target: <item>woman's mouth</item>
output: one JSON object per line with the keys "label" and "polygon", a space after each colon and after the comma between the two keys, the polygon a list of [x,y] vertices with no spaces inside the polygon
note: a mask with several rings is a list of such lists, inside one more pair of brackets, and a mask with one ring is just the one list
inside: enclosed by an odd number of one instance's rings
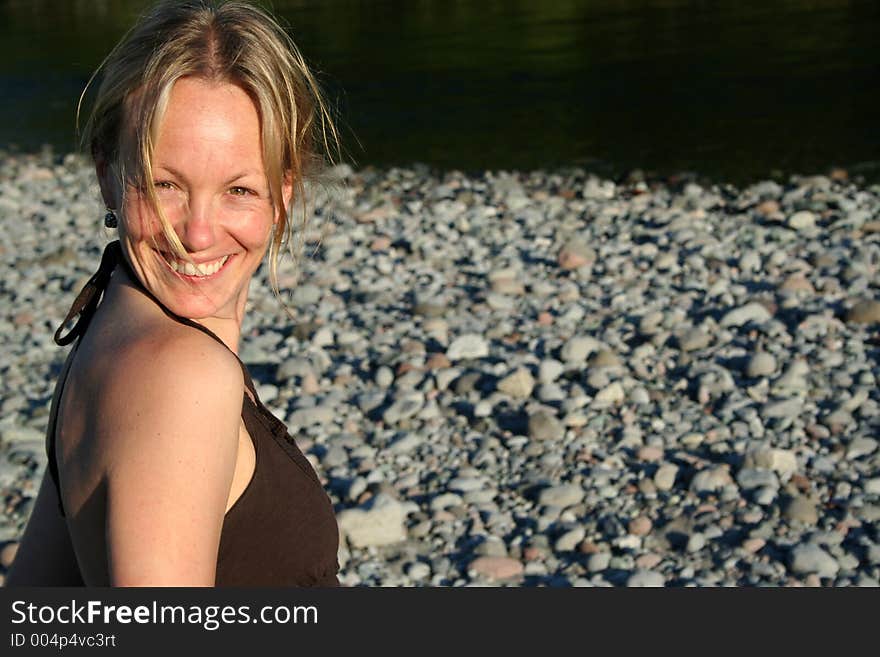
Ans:
{"label": "woman's mouth", "polygon": [[232,256],[227,255],[212,261],[197,264],[193,264],[179,259],[169,253],[162,252],[161,255],[163,260],[169,267],[174,272],[180,276],[193,280],[200,280],[212,277],[220,271]]}

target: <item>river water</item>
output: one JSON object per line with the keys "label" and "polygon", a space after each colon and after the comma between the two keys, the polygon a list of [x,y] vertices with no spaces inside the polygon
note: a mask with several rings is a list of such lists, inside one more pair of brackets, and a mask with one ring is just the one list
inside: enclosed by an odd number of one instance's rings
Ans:
{"label": "river water", "polygon": [[[873,0],[336,0],[276,0],[273,8],[289,25],[305,56],[317,69],[343,120],[347,154],[359,165],[426,164],[464,170],[530,168],[577,165],[615,176],[638,168],[664,176],[685,171],[736,183],[794,172],[817,173],[839,165],[873,180],[880,178],[880,48],[880,2]],[[140,0],[0,0],[0,148],[12,144],[29,151],[47,142],[61,152],[73,149],[75,103],[91,72],[147,2]]]}

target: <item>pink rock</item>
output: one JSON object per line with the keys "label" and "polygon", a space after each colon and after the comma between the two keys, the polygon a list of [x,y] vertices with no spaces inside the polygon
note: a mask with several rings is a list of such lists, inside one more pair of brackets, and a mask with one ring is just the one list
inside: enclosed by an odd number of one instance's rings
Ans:
{"label": "pink rock", "polygon": [[792,292],[803,292],[813,294],[815,290],[812,284],[803,274],[798,273],[788,276],[781,285],[781,290]]}
{"label": "pink rock", "polygon": [[27,326],[34,322],[34,315],[28,311],[24,311],[17,314],[13,317],[13,323],[16,327]]}
{"label": "pink rock", "polygon": [[469,564],[469,570],[486,577],[493,579],[507,579],[519,576],[523,573],[524,567],[522,563],[515,559],[507,557],[500,557],[484,556],[476,559]]}
{"label": "pink rock", "polygon": [[663,449],[656,446],[644,446],[639,449],[637,455],[638,459],[642,461],[653,462],[659,461],[663,456]]}
{"label": "pink rock", "polygon": [[370,247],[372,251],[380,251],[387,250],[391,245],[391,239],[387,236],[382,235],[375,238],[371,243]]}
{"label": "pink rock", "polygon": [[437,370],[451,367],[451,363],[444,353],[433,353],[428,359],[425,364],[425,368],[429,370]]}
{"label": "pink rock", "polygon": [[310,395],[316,394],[322,390],[315,374],[311,372],[307,372],[302,379],[301,386],[303,393]]}
{"label": "pink rock", "polygon": [[746,539],[742,544],[742,548],[748,553],[753,554],[757,552],[764,547],[765,543],[766,543],[764,539],[758,537]]}
{"label": "pink rock", "polygon": [[755,208],[757,213],[765,217],[777,214],[780,210],[779,203],[774,200],[768,200],[761,203]]}
{"label": "pink rock", "polygon": [[662,560],[662,556],[655,553],[647,553],[637,558],[635,563],[638,568],[650,570],[659,565]]}
{"label": "pink rock", "polygon": [[629,533],[638,536],[644,536],[651,532],[652,526],[651,520],[645,516],[639,516],[630,521],[628,528]]}
{"label": "pink rock", "polygon": [[19,545],[17,542],[10,542],[5,545],[0,552],[0,565],[7,569],[10,567],[15,558]]}
{"label": "pink rock", "polygon": [[532,546],[530,546],[523,549],[523,558],[527,561],[535,561],[541,559],[545,556],[544,552],[540,548]]}
{"label": "pink rock", "polygon": [[396,210],[393,205],[383,205],[355,215],[355,220],[359,223],[371,223],[387,219],[395,214]]}
{"label": "pink rock", "polygon": [[596,259],[596,252],[579,239],[573,239],[566,243],[562,248],[558,254],[557,261],[560,267],[565,270],[573,270],[594,263]]}

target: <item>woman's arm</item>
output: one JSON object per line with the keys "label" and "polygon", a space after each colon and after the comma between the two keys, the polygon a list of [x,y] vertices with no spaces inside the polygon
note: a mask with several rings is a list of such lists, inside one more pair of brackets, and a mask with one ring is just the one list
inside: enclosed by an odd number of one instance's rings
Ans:
{"label": "woman's arm", "polygon": [[243,390],[242,374],[236,359],[224,348],[197,334],[131,350],[115,370],[118,374],[108,385],[98,424],[98,444],[109,446],[105,458],[107,477],[106,533],[109,582],[113,586],[214,585],[218,546],[225,509],[235,467]]}
{"label": "woman's arm", "polygon": [[5,586],[82,586],[83,582],[71,541],[65,518],[60,513],[55,485],[47,469],[44,475],[31,515],[19,544],[15,559],[6,575]]}

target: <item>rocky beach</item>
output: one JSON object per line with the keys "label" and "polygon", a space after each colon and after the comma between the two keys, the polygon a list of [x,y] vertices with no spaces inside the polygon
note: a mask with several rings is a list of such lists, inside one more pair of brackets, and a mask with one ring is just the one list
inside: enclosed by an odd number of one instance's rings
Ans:
{"label": "rocky beach", "polygon": [[[252,285],[240,356],[249,367],[264,402],[283,420],[320,475],[337,511],[341,532],[340,581],[354,586],[879,586],[880,577],[880,186],[850,182],[845,170],[736,187],[681,177],[657,182],[636,173],[617,183],[579,170],[465,173],[419,167],[356,171],[344,165],[332,170],[338,186],[321,194],[297,270],[287,260],[280,269],[283,307],[261,269]],[[93,172],[81,157],[0,153],[0,291],[0,575],[11,562],[46,464],[44,436],[52,390],[67,350],[54,345],[52,335],[113,234],[102,227],[103,212]]]}

